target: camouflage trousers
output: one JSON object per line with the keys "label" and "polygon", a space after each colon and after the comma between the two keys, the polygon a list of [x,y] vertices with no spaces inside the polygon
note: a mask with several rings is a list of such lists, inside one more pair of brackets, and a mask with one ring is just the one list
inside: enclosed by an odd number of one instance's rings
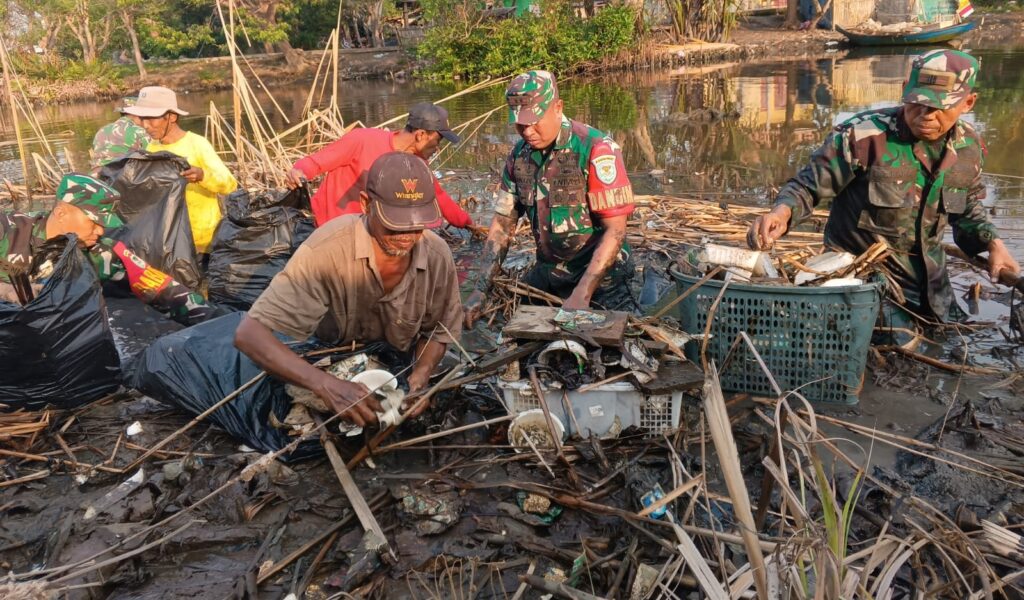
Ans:
{"label": "camouflage trousers", "polygon": [[[598,309],[638,312],[639,308],[630,286],[635,271],[634,262],[630,256],[624,260],[620,257],[607,272],[592,297],[591,307]],[[564,263],[553,264],[538,260],[534,267],[523,276],[522,281],[531,286],[564,299],[569,297],[585,273],[585,268],[575,271],[567,269]]]}

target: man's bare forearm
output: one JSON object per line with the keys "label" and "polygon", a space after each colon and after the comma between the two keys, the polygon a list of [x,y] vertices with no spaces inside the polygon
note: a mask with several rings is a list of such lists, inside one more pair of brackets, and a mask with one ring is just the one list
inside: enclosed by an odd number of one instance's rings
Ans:
{"label": "man's bare forearm", "polygon": [[235,347],[246,355],[255,363],[272,375],[287,382],[309,389],[315,389],[322,372],[309,364],[273,335],[271,330],[257,320],[245,315],[237,328],[235,336]]}
{"label": "man's bare forearm", "polygon": [[430,339],[419,342],[417,347],[411,375],[417,375],[428,378],[435,370],[440,363],[447,349],[447,344]]}
{"label": "man's bare forearm", "polygon": [[617,260],[626,236],[625,216],[615,219],[602,234],[597,247],[585,272],[576,287],[576,291],[582,292],[587,299],[591,298],[595,290],[599,287],[602,280]]}
{"label": "man's bare forearm", "polygon": [[495,215],[492,221],[481,259],[478,263],[477,277],[475,287],[479,291],[487,291],[494,276],[498,274],[507,255],[517,221],[517,216],[511,216]]}

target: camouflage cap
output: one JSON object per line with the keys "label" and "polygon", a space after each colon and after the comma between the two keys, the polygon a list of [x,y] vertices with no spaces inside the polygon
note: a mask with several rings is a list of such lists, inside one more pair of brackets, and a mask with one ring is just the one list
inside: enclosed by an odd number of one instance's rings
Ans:
{"label": "camouflage cap", "polygon": [[516,76],[509,85],[506,91],[506,97],[509,107],[509,124],[530,125],[536,123],[545,113],[553,101],[559,98],[555,77],[550,72],[541,70],[534,70]]}
{"label": "camouflage cap", "polygon": [[116,202],[121,198],[118,191],[87,175],[71,173],[64,176],[58,186],[56,192],[57,201],[70,203],[80,209],[94,222],[99,224],[108,229],[120,227],[124,224],[115,212]]}
{"label": "camouflage cap", "polygon": [[902,102],[907,103],[920,104],[934,108],[945,109],[954,106],[974,90],[976,77],[980,67],[977,59],[966,53],[954,50],[936,50],[917,57],[911,62],[909,74],[904,88]]}

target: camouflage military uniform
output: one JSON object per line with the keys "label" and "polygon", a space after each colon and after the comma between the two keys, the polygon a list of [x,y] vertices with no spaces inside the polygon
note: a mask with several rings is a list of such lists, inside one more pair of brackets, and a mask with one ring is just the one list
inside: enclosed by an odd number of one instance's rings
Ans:
{"label": "camouflage military uniform", "polygon": [[[519,140],[507,159],[495,212],[501,216],[525,215],[529,218],[537,246],[537,265],[524,278],[526,283],[562,297],[569,296],[586,271],[604,230],[598,222],[599,218],[630,214],[634,209],[632,188],[627,176],[620,148],[610,137],[587,125],[563,116],[560,131],[552,147],[546,150],[535,150],[524,140]],[[631,309],[635,306],[627,285],[634,272],[628,244],[623,243],[617,260],[605,275],[593,298],[594,304],[609,309]],[[534,71],[516,78],[510,88],[517,94],[546,95],[547,104],[558,95],[552,82],[536,81],[538,72],[543,77],[550,74]],[[536,122],[547,108],[545,101],[534,99],[514,107],[515,97],[510,93],[510,121],[519,123]]]}
{"label": "camouflage military uniform", "polygon": [[0,214],[0,282],[11,283],[13,278],[29,273],[33,255],[36,249],[46,241],[46,213],[24,213],[4,212]]}
{"label": "camouflage military uniform", "polygon": [[[946,269],[942,241],[947,222],[953,227],[954,241],[971,256],[986,250],[990,241],[999,237],[982,204],[986,192],[980,177],[986,150],[979,134],[966,122],[958,120],[943,141],[932,144],[915,138],[904,121],[902,107],[864,112],[838,126],[805,167],[781,189],[776,202],[792,209],[791,228],[808,218],[817,204],[832,201],[825,232],[826,244],[858,255],[875,242],[884,240],[895,250],[887,265],[903,288],[908,301],[931,315],[946,318],[952,301],[952,292]],[[929,69],[914,70],[903,101],[923,104],[936,103],[941,107],[957,103],[967,94],[925,97],[917,85],[918,73]],[[926,67],[935,62],[927,60],[935,53],[923,56]],[[976,61],[969,77],[972,88]]]}
{"label": "camouflage military uniform", "polygon": [[116,159],[137,150],[145,150],[150,140],[144,128],[135,124],[127,115],[120,118],[100,128],[95,135],[90,153],[94,170],[99,168]]}

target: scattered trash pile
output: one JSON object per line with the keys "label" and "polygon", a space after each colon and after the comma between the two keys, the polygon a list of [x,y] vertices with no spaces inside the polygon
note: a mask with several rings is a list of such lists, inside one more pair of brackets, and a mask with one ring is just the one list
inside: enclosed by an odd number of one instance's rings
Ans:
{"label": "scattered trash pile", "polygon": [[[630,227],[627,233],[627,241],[635,248],[645,248],[660,252],[670,258],[691,247],[699,247],[709,240],[715,243],[737,247],[746,247],[746,238],[749,225],[758,216],[764,213],[765,209],[747,205],[719,203],[675,196],[664,196],[637,195],[635,199],[637,227]],[[774,250],[779,254],[794,251],[819,252],[823,245],[823,235],[817,231],[794,230],[775,242]],[[814,210],[811,221],[820,227],[824,225],[828,215],[827,211]]]}
{"label": "scattered trash pile", "polygon": [[[816,285],[838,286],[863,284],[873,270],[884,271],[881,266],[891,250],[881,241],[859,257],[844,252],[826,251],[822,234],[816,231],[793,230],[777,241],[770,252],[747,250],[747,234],[750,224],[765,209],[735,204],[716,203],[672,196],[637,196],[639,227],[629,229],[628,241],[641,251],[655,251],[668,257],[683,274],[702,276],[717,268],[715,277],[769,285]],[[816,210],[811,221],[819,230],[827,217],[827,212]]]}
{"label": "scattered trash pile", "polygon": [[[918,22],[907,21],[884,24],[871,18],[869,18],[858,25],[854,28],[858,31],[877,33],[917,33],[930,28]],[[944,24],[941,26],[947,26],[952,24],[951,20],[948,24]]]}
{"label": "scattered trash pile", "polygon": [[678,352],[686,337],[628,317],[627,313],[611,311],[567,311],[560,308],[540,306],[520,306],[502,330],[505,352],[512,353],[525,346],[541,344],[540,350],[522,359],[511,362],[499,376],[497,385],[508,413],[518,416],[510,428],[510,436],[529,443],[534,437],[525,431],[538,424],[560,440],[565,436],[616,438],[625,430],[637,427],[653,435],[679,427],[683,392],[697,387],[703,382],[703,372]]}
{"label": "scattered trash pile", "polygon": [[819,254],[804,250],[773,255],[769,252],[755,251],[707,242],[698,250],[688,252],[677,260],[677,265],[682,273],[705,275],[713,269],[721,270],[723,277],[738,282],[749,282],[768,285],[782,285],[836,287],[864,285],[873,273],[881,269],[880,263],[888,256],[889,250],[886,242],[878,242],[860,256],[840,251],[826,251]]}

